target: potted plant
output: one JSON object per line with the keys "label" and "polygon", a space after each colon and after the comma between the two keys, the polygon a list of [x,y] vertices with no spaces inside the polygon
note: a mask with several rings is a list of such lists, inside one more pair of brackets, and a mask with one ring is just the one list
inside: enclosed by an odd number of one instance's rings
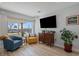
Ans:
{"label": "potted plant", "polygon": [[65,28],[59,32],[61,32],[61,38],[64,42],[64,50],[67,52],[72,52],[72,45],[73,47],[72,43],[75,37],[77,38],[77,36],[73,35],[75,34],[71,32],[73,31],[66,30]]}

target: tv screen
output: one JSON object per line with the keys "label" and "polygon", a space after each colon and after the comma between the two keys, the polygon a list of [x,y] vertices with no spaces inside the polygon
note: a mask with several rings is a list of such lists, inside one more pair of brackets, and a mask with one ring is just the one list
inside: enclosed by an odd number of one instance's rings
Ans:
{"label": "tv screen", "polygon": [[56,28],[56,15],[54,16],[52,16],[40,19],[40,27],[43,28]]}

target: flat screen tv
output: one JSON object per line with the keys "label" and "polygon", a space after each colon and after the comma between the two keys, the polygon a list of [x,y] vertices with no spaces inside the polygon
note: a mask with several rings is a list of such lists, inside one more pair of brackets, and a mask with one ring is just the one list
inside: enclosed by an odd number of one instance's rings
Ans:
{"label": "flat screen tv", "polygon": [[53,16],[52,16],[40,19],[40,27],[43,28],[56,28],[57,27],[56,20],[56,15],[55,15]]}

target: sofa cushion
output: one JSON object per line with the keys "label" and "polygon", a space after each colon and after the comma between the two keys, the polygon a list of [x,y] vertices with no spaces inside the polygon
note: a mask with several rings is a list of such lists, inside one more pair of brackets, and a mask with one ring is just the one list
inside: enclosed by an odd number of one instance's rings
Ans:
{"label": "sofa cushion", "polygon": [[22,41],[20,40],[14,40],[14,47],[15,49],[21,46],[22,45]]}
{"label": "sofa cushion", "polygon": [[13,40],[14,44],[18,43],[22,40],[14,40],[14,42]]}

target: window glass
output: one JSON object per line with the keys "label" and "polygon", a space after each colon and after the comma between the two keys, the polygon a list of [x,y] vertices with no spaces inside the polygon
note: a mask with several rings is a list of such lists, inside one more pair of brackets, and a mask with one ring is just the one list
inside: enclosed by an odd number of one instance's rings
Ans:
{"label": "window glass", "polygon": [[33,27],[33,23],[31,22],[27,22],[23,23],[23,26],[24,32],[28,33],[32,33],[33,28],[32,30]]}
{"label": "window glass", "polygon": [[14,33],[18,32],[18,23],[8,23],[8,32]]}

